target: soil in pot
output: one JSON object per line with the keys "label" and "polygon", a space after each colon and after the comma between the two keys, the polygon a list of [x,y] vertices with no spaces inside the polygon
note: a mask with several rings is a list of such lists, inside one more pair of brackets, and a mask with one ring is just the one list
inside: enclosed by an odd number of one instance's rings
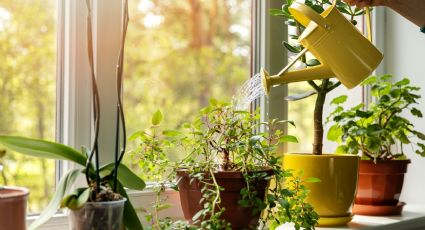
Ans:
{"label": "soil in pot", "polygon": [[353,211],[355,214],[368,215],[376,215],[380,216],[385,215],[397,215],[401,213],[404,203],[399,201],[404,179],[404,176],[407,171],[407,166],[410,162],[410,160],[401,160],[379,161],[375,164],[373,161],[367,160],[360,160],[358,190]]}
{"label": "soil in pot", "polygon": [[94,229],[99,230],[121,230],[123,226],[122,223],[124,207],[126,200],[124,197],[122,200],[115,201],[97,202],[87,202],[84,207],[78,210],[71,210],[69,217],[71,228],[73,230],[90,230]]}
{"label": "soil in pot", "polygon": [[[260,217],[260,213],[252,216],[252,209],[240,206],[238,202],[241,196],[240,193],[241,189],[247,187],[242,172],[228,171],[221,171],[214,174],[219,185],[224,189],[221,193],[221,206],[225,208],[225,210],[221,217],[232,225],[232,229],[246,229],[256,227]],[[193,216],[200,210],[202,209],[202,204],[200,202],[202,195],[201,190],[203,185],[194,179],[190,184],[190,178],[187,171],[183,170],[178,170],[177,173],[179,183],[178,184],[181,203],[184,214],[186,220],[191,221]],[[255,185],[258,197],[264,200],[266,190],[271,182],[268,180],[259,180]],[[265,172],[272,176],[272,170],[266,170]]]}
{"label": "soil in pot", "polygon": [[28,189],[24,188],[16,187],[11,187],[8,186],[4,187],[0,187],[0,229],[26,230],[26,208],[27,200],[29,193]]}

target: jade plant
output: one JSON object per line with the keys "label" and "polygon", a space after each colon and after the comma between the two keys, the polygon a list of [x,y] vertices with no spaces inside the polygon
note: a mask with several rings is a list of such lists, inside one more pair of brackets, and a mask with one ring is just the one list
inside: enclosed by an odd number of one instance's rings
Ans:
{"label": "jade plant", "polygon": [[[323,111],[327,94],[339,86],[341,82],[328,79],[322,79],[324,80],[316,81],[310,80],[306,82],[311,86],[313,90],[298,95],[294,95],[286,97],[285,100],[290,101],[297,101],[311,96],[316,94],[316,98],[314,110],[314,137],[312,153],[318,155],[322,155],[323,145],[323,138],[324,134],[323,123]],[[305,27],[295,20],[288,9],[295,0],[287,0],[285,4],[283,4],[281,9],[273,9],[269,12],[273,15],[282,17],[286,19],[286,22],[289,26],[294,28],[294,33],[289,35],[292,40],[296,40],[304,32]],[[336,6],[339,11],[348,17],[352,24],[357,25],[356,17],[365,14],[365,10],[355,7],[353,7],[340,0],[336,0]],[[310,7],[318,13],[322,13],[326,7],[332,5],[332,1],[328,0],[305,0],[304,4]],[[300,53],[305,48],[300,44],[293,41],[282,42],[289,52],[296,54]],[[303,55],[300,60],[306,68],[320,65],[319,60],[312,58],[308,58],[307,55]]]}
{"label": "jade plant", "polygon": [[[224,190],[218,183],[216,179],[216,172],[241,172],[246,185],[240,192],[239,205],[243,207],[252,207],[253,215],[262,213],[258,224],[265,229],[269,228],[273,229],[286,222],[293,222],[296,228],[313,229],[317,222],[318,216],[311,205],[305,202],[308,191],[299,175],[292,171],[284,171],[281,167],[281,158],[277,155],[275,150],[279,144],[289,141],[296,142],[296,137],[284,134],[276,128],[279,123],[294,123],[287,121],[275,121],[260,123],[258,115],[236,110],[229,104],[211,100],[210,105],[202,110],[194,122],[185,124],[180,131],[161,129],[160,124],[163,115],[158,111],[152,116],[152,125],[148,129],[135,133],[131,138],[138,141],[138,146],[132,153],[133,159],[138,161],[145,174],[155,175],[154,182],[154,188],[157,196],[146,216],[153,229],[232,229],[231,224],[221,217],[225,211],[221,202],[221,194]],[[160,196],[167,186],[176,189],[179,180],[172,182],[176,171],[183,170],[188,173],[192,183],[198,183],[202,185],[202,209],[194,215],[191,222],[185,221],[172,221],[169,217],[159,218],[160,211],[171,206]],[[266,197],[258,197],[255,183],[260,179],[275,180],[274,186],[267,188]],[[170,160],[166,153],[168,149],[178,147],[186,150],[188,154],[180,161],[174,162]],[[267,132],[259,132],[259,126],[268,130]],[[288,186],[282,187],[285,179]],[[265,173],[264,170],[269,170],[273,173]]]}
{"label": "jade plant", "polygon": [[377,161],[399,159],[405,158],[404,148],[406,145],[413,148],[418,155],[425,157],[425,134],[417,130],[410,120],[405,116],[409,113],[415,117],[422,118],[424,114],[417,108],[418,100],[422,97],[418,93],[420,88],[411,85],[409,79],[405,78],[393,83],[391,74],[382,76],[372,76],[363,81],[361,85],[370,87],[372,96],[372,102],[367,105],[362,103],[351,108],[344,107],[343,103],[347,100],[347,96],[342,96],[335,98],[331,103],[336,106],[327,121],[334,122],[328,133],[328,139],[339,143],[338,152],[344,152],[354,154],[361,153],[364,159]]}

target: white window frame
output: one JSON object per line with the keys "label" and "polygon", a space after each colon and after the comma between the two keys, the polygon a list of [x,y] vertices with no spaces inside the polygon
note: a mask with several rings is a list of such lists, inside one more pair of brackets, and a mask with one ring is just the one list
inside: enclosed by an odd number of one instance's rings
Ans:
{"label": "white window frame", "polygon": [[[79,150],[83,146],[90,146],[90,141],[92,129],[91,93],[87,52],[87,45],[86,18],[87,12],[85,0],[72,1],[64,0],[57,0],[58,9],[57,56],[57,129],[56,140]],[[122,13],[120,1],[112,0],[93,0],[93,31],[95,66],[100,96],[101,118],[100,123],[99,150],[101,164],[113,161],[113,157],[115,138],[115,128],[116,100],[115,72],[120,40],[120,34],[115,32],[121,30],[121,23],[119,19]],[[263,66],[272,72],[276,72],[287,63],[286,52],[280,42],[287,36],[287,30],[282,20],[269,14],[269,8],[281,8],[282,0],[251,0],[252,6],[252,72],[256,73]],[[285,119],[286,115],[286,103],[281,100],[286,93],[286,86],[279,86],[279,90],[274,89],[269,98],[264,97],[255,103],[256,107],[260,106],[264,119],[275,118]],[[130,191],[129,194],[135,208],[149,205],[153,200],[154,194],[149,188],[141,192]],[[176,219],[183,217],[177,192],[170,190],[163,195],[168,196],[170,202],[174,204],[174,208],[168,210],[162,214]],[[68,226],[67,213],[60,213],[39,229],[46,230],[66,229]],[[57,182],[66,171],[78,166],[68,162],[58,162],[56,173]],[[29,225],[36,217],[28,217]],[[84,185],[84,178],[76,182]],[[140,215],[141,220],[145,219]]]}

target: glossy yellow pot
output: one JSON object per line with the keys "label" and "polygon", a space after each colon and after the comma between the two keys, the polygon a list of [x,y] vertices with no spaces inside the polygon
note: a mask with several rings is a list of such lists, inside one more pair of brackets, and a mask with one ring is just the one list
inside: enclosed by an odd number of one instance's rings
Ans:
{"label": "glossy yellow pot", "polygon": [[357,187],[359,161],[359,157],[354,155],[332,154],[315,155],[309,154],[284,154],[284,169],[302,170],[304,179],[312,177],[319,178],[322,182],[314,183],[308,183],[306,184],[310,192],[308,196],[307,201],[312,204],[316,211],[320,215],[319,226],[337,226],[344,225],[349,222],[352,218],[351,210],[353,205]]}

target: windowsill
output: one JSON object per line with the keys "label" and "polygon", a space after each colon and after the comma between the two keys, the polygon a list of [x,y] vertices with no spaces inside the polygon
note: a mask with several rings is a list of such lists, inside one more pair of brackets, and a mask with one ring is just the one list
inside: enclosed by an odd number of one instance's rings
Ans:
{"label": "windowsill", "polygon": [[[320,230],[361,229],[372,229],[377,230],[381,229],[389,230],[412,229],[425,229],[425,205],[406,205],[401,216],[390,216],[384,217],[364,216],[356,215],[353,219],[347,226],[330,228],[318,227],[315,229]],[[172,207],[162,212],[162,216],[167,216],[173,219],[183,219],[183,214],[180,205],[178,192],[170,189],[164,192],[164,197],[167,197],[167,201],[173,205]],[[137,211],[143,207],[146,208],[155,200],[155,194],[151,189],[147,189],[144,191],[129,191],[128,193],[133,204]],[[40,230],[55,230],[68,229],[68,219],[66,214],[58,214],[47,223],[40,228]],[[277,229],[279,230],[294,229],[289,225],[283,225]],[[142,221],[145,219],[143,213],[138,212],[139,217]],[[28,217],[28,223],[32,222],[37,217]]]}
{"label": "windowsill", "polygon": [[[381,229],[384,230],[419,229],[425,229],[425,205],[406,205],[403,212],[401,216],[367,216],[355,215],[352,220],[347,226],[341,227],[317,227],[316,230],[322,230],[357,229],[370,229],[377,230]],[[279,226],[278,230],[294,229],[288,225],[284,225],[280,227]]]}

